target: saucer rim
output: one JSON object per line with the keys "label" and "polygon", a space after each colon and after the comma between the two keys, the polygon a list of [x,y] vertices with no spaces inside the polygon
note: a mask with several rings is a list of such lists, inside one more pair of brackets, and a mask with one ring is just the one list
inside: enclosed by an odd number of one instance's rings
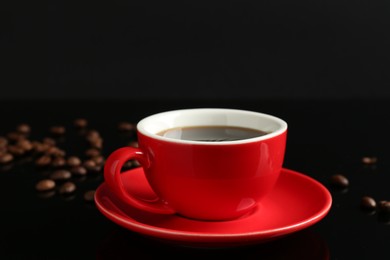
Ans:
{"label": "saucer rim", "polygon": [[[263,230],[238,233],[211,233],[188,231],[176,230],[168,228],[154,226],[140,222],[129,216],[126,217],[110,212],[103,206],[98,197],[102,190],[107,188],[105,183],[103,183],[96,189],[94,200],[99,210],[112,221],[121,226],[139,233],[156,237],[162,237],[165,239],[169,238],[174,240],[193,239],[206,239],[215,238],[219,239],[240,238],[252,239],[266,237],[276,237],[295,232],[308,227],[317,223],[327,215],[332,205],[332,197],[329,190],[322,184],[318,181],[309,176],[291,169],[282,168],[282,172],[285,174],[290,174],[295,175],[300,178],[303,178],[315,185],[322,193],[325,200],[324,204],[319,211],[315,213],[310,217],[300,221],[298,221],[294,224],[281,227]],[[140,170],[138,167],[125,172],[122,174],[127,174],[132,171]],[[231,222],[237,221],[240,219],[231,220]],[[202,220],[193,220],[197,222]],[[181,217],[176,215],[175,215],[175,217]]]}

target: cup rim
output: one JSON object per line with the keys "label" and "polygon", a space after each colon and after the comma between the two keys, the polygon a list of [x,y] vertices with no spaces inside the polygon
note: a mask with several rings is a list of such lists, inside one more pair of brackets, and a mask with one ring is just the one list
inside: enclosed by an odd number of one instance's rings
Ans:
{"label": "cup rim", "polygon": [[[191,108],[187,109],[179,109],[166,111],[153,114],[142,119],[137,123],[137,131],[141,134],[148,137],[156,140],[165,142],[181,144],[202,145],[223,146],[230,145],[245,144],[252,143],[260,141],[267,140],[280,135],[287,131],[288,125],[284,120],[276,116],[260,112],[253,111],[240,109],[222,108]],[[255,116],[261,117],[279,124],[279,128],[278,128],[270,133],[257,137],[239,140],[218,142],[198,141],[189,140],[177,139],[161,136],[156,133],[152,133],[146,129],[146,125],[152,120],[154,120],[160,117],[175,113],[186,113],[197,112],[195,111],[204,112],[217,112],[234,113],[238,113]]]}

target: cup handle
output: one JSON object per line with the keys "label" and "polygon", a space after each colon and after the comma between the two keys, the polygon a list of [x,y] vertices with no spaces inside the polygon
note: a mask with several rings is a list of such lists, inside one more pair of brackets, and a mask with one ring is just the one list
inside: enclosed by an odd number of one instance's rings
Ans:
{"label": "cup handle", "polygon": [[141,210],[146,211],[153,213],[160,214],[175,214],[176,212],[171,208],[160,200],[154,201],[152,202],[141,200],[130,194],[125,190],[120,174],[121,174],[121,169],[125,162],[129,160],[134,159],[138,160],[143,167],[147,168],[149,163],[145,155],[142,150],[138,148],[128,147],[124,147],[116,150],[110,154],[106,161],[104,168],[104,175],[105,181],[111,191],[120,199],[124,202],[132,206]]}

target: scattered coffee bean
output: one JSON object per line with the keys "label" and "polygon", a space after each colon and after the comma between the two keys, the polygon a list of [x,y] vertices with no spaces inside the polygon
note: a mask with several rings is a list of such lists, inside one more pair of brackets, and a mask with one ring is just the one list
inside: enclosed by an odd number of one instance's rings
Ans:
{"label": "scattered coffee bean", "polygon": [[333,186],[341,188],[345,188],[349,186],[349,181],[344,175],[340,174],[336,174],[332,176],[331,175],[330,181]]}
{"label": "scattered coffee bean", "polygon": [[0,136],[0,147],[6,147],[8,144],[8,139],[7,139],[4,137]]}
{"label": "scattered coffee bean", "polygon": [[67,153],[63,150],[57,147],[48,145],[49,146],[47,150],[46,149],[45,154],[53,156],[62,157],[64,157],[66,154]]}
{"label": "scattered coffee bean", "polygon": [[66,160],[62,157],[57,157],[53,159],[52,162],[52,166],[55,167],[62,167],[66,165]]}
{"label": "scattered coffee bean", "polygon": [[17,132],[11,132],[7,134],[7,138],[11,141],[17,141],[21,139],[24,139],[25,137],[24,135]]}
{"label": "scattered coffee bean", "polygon": [[61,135],[65,134],[66,130],[65,127],[61,126],[52,126],[49,130],[50,133],[54,135]]}
{"label": "scattered coffee bean", "polygon": [[88,123],[86,119],[82,118],[77,118],[79,119],[75,119],[74,122],[73,121],[75,127],[79,128],[83,128],[87,127]]}
{"label": "scattered coffee bean", "polygon": [[91,147],[94,148],[98,149],[102,149],[103,145],[103,139],[101,138],[97,139],[94,139],[94,140],[90,142]]}
{"label": "scattered coffee bean", "polygon": [[95,148],[91,148],[89,149],[85,152],[86,156],[91,157],[95,157],[100,156],[100,150],[99,150]]}
{"label": "scattered coffee bean", "polygon": [[133,131],[135,129],[135,125],[131,123],[127,122],[120,122],[118,125],[118,129],[121,131],[126,131],[124,132]]}
{"label": "scattered coffee bean", "polygon": [[79,158],[75,156],[70,156],[67,160],[67,164],[68,166],[73,167],[81,165],[82,162],[81,162],[80,158]]}
{"label": "scattered coffee bean", "polygon": [[30,126],[27,124],[21,124],[17,126],[16,130],[18,133],[25,134],[29,134],[31,130]]}
{"label": "scattered coffee bean", "polygon": [[96,164],[96,165],[100,166],[104,164],[105,160],[103,156],[96,156],[92,158],[91,158]]}
{"label": "scattered coffee bean", "polygon": [[33,145],[32,144],[29,140],[25,139],[22,139],[18,141],[16,145],[22,149],[26,152],[31,151],[33,149]]}
{"label": "scattered coffee bean", "polygon": [[91,159],[87,160],[83,162],[83,166],[89,171],[94,170],[96,166],[97,166],[95,161]]}
{"label": "scattered coffee bean", "polygon": [[49,179],[45,179],[38,182],[35,187],[36,189],[37,190],[41,192],[48,191],[54,189],[56,185],[54,181]]}
{"label": "scattered coffee bean", "polygon": [[95,190],[90,190],[86,192],[85,191],[83,198],[84,196],[84,200],[88,202],[90,202],[94,201]]}
{"label": "scattered coffee bean", "polygon": [[65,195],[73,193],[76,189],[76,185],[72,182],[67,182],[63,184],[59,187],[59,193]]}
{"label": "scattered coffee bean", "polygon": [[25,150],[17,145],[11,145],[9,146],[8,147],[8,152],[14,155],[15,156],[22,156],[25,152]]}
{"label": "scattered coffee bean", "polygon": [[93,141],[93,140],[101,138],[100,135],[100,133],[96,130],[89,130],[87,133],[86,138],[89,142]]}
{"label": "scattered coffee bean", "polygon": [[42,167],[50,165],[52,160],[50,156],[46,155],[44,155],[40,157],[35,161],[36,166]]}
{"label": "scattered coffee bean", "polygon": [[46,138],[43,138],[42,143],[47,144],[51,146],[55,146],[56,145],[56,141],[52,138],[48,137],[44,137]]}
{"label": "scattered coffee bean", "polygon": [[360,205],[362,209],[367,210],[375,210],[376,206],[377,206],[376,202],[373,198],[368,196],[365,196],[361,198],[361,202]]}
{"label": "scattered coffee bean", "polygon": [[381,212],[386,213],[390,213],[390,201],[387,201],[383,200],[379,202],[378,205],[378,210]]}
{"label": "scattered coffee bean", "polygon": [[83,176],[87,174],[87,169],[85,167],[81,166],[74,166],[76,167],[72,167],[70,170],[73,175],[78,176]]}
{"label": "scattered coffee bean", "polygon": [[35,152],[40,153],[44,153],[51,147],[47,144],[45,144],[35,141],[32,142],[33,149]]}
{"label": "scattered coffee bean", "polygon": [[71,172],[67,170],[61,169],[62,170],[57,170],[50,174],[50,179],[54,180],[55,181],[62,181],[70,179],[72,176]]}
{"label": "scattered coffee bean", "polygon": [[10,153],[2,153],[4,154],[0,154],[0,164],[6,164],[10,162],[14,159],[13,155]]}
{"label": "scattered coffee bean", "polygon": [[374,156],[369,157],[367,156],[362,158],[362,162],[365,164],[373,164],[377,163],[377,157],[372,157]]}
{"label": "scattered coffee bean", "polygon": [[137,141],[132,141],[128,143],[128,146],[134,147],[138,148],[136,147],[139,147],[139,145]]}

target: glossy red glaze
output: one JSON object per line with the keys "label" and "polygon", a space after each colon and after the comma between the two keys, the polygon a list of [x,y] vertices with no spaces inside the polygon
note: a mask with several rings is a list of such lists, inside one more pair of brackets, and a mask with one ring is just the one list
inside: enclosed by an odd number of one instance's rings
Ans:
{"label": "glossy red glaze", "polygon": [[[219,246],[230,246],[260,243],[279,238],[308,227],[323,219],[329,211],[332,203],[330,192],[320,183],[306,175],[287,169],[282,169],[281,175],[274,188],[260,203],[258,207],[246,215],[230,221],[203,221],[186,218],[175,214],[171,215],[166,215],[149,213],[134,207],[117,198],[107,187],[107,183],[103,183],[97,190],[95,194],[95,202],[100,212],[112,221],[125,228],[138,233],[155,238],[187,245],[212,247]],[[145,200],[155,200],[157,196],[150,187],[146,179],[142,168],[137,168],[124,173],[122,177],[125,191]]]}
{"label": "glossy red glaze", "polygon": [[[105,179],[109,187],[119,198],[137,208],[155,213],[168,214],[177,213],[190,218],[210,220],[219,220],[234,219],[247,213],[254,208],[257,204],[273,187],[279,176],[284,157],[286,138],[286,132],[264,140],[238,144],[210,145],[185,144],[159,140],[138,133],[139,149],[127,147],[119,149],[109,156],[105,165]],[[124,163],[131,159],[138,159],[143,167],[147,178],[152,188],[159,197],[158,201],[149,202],[138,199],[124,191],[120,178],[120,170]]]}

